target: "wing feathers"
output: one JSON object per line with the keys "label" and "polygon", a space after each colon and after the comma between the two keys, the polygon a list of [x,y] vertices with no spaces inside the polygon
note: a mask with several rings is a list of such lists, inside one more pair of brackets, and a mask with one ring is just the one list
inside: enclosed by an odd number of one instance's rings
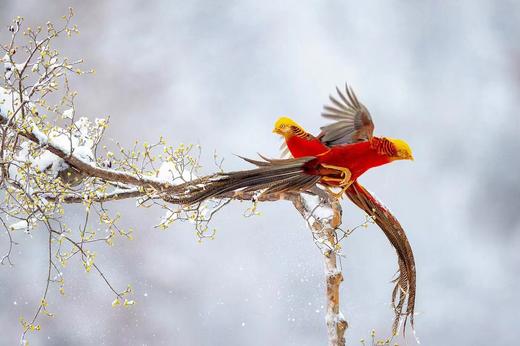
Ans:
{"label": "wing feathers", "polygon": [[318,137],[322,142],[328,146],[332,146],[352,143],[369,140],[373,134],[374,125],[372,119],[368,110],[358,99],[353,90],[346,85],[344,94],[337,88],[336,88],[340,101],[331,95],[329,98],[332,104],[324,106],[324,110],[322,116],[328,119],[335,120],[335,123],[321,127],[322,131]]}

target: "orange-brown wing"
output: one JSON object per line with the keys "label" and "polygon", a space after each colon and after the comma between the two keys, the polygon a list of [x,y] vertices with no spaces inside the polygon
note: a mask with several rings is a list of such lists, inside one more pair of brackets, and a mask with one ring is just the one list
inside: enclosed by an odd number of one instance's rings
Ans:
{"label": "orange-brown wing", "polygon": [[324,106],[324,110],[322,116],[329,119],[336,120],[334,123],[321,127],[322,131],[318,137],[326,146],[333,146],[370,140],[373,135],[374,125],[370,114],[368,110],[358,99],[352,89],[345,85],[345,94],[336,88],[339,98],[339,100],[330,95],[329,98],[332,104]]}

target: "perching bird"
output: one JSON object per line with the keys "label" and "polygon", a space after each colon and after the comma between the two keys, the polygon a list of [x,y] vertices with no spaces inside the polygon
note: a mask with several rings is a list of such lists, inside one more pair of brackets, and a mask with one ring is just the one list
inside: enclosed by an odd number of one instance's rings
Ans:
{"label": "perching bird", "polygon": [[[285,138],[282,147],[284,156],[290,153],[294,158],[322,155],[329,164],[334,160],[326,159],[330,152],[337,152],[349,156],[350,162],[343,168],[348,168],[351,182],[348,186],[344,187],[338,196],[345,192],[352,201],[369,215],[373,216],[375,221],[381,228],[397,252],[399,259],[399,276],[395,279],[396,285],[392,295],[392,300],[396,316],[393,328],[395,334],[401,315],[405,316],[404,329],[406,325],[406,318],[410,317],[412,327],[415,302],[415,283],[416,279],[415,264],[412,250],[402,227],[390,211],[367,190],[357,182],[357,178],[368,169],[394,160],[396,156],[405,159],[413,159],[410,148],[404,141],[387,138],[379,138],[373,136],[374,125],[368,109],[359,101],[353,91],[346,86],[345,90],[346,96],[337,88],[339,100],[330,95],[331,106],[325,106],[322,115],[327,118],[336,120],[336,122],[321,128],[321,133],[316,136],[308,133],[300,126],[290,118],[282,117],[276,121],[273,132],[281,135]],[[403,314],[404,303],[407,308]],[[336,151],[338,147],[342,147],[341,151]]]}

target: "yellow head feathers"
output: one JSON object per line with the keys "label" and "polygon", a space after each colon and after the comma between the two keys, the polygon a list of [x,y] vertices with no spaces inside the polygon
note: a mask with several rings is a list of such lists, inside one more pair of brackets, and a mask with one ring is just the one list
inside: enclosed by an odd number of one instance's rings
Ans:
{"label": "yellow head feathers", "polygon": [[401,139],[387,138],[394,146],[396,150],[396,154],[393,158],[393,159],[398,160],[414,160],[411,149],[407,142]]}
{"label": "yellow head feathers", "polygon": [[280,117],[275,123],[274,127],[273,132],[281,135],[285,137],[285,138],[289,138],[295,135],[300,135],[305,133],[304,129],[294,121],[287,117]]}

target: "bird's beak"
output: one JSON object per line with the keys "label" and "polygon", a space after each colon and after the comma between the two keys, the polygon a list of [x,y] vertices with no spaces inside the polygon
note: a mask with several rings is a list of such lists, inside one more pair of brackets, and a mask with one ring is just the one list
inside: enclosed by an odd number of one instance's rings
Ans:
{"label": "bird's beak", "polygon": [[272,131],[272,133],[281,134],[281,132],[276,128],[275,127]]}

